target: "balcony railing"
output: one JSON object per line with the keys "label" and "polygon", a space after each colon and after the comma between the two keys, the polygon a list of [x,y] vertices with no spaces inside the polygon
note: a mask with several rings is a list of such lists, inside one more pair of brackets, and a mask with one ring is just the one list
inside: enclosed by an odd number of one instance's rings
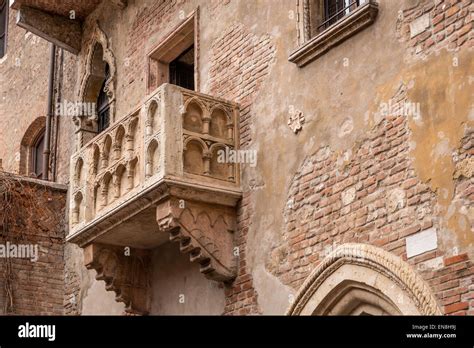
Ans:
{"label": "balcony railing", "polygon": [[[235,228],[235,207],[241,195],[238,163],[222,161],[222,153],[238,149],[238,129],[239,109],[237,104],[184,89],[173,85],[165,84],[145,99],[140,106],[93,139],[71,157],[69,232],[68,241],[87,247],[92,244],[101,245],[97,250],[102,250],[103,245],[123,246],[150,250],[170,239],[181,243],[181,251],[190,253],[191,260],[201,263],[201,272],[214,279],[228,279],[233,276],[232,235]],[[212,263],[213,258],[218,258],[218,262]]]}

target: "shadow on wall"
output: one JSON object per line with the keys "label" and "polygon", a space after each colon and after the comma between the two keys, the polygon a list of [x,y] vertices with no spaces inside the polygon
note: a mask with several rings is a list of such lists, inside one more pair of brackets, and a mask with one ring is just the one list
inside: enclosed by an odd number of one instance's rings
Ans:
{"label": "shadow on wall", "polygon": [[225,303],[224,288],[217,282],[206,279],[199,271],[199,265],[190,263],[189,256],[179,252],[179,246],[175,244],[167,243],[155,249],[152,259],[153,268],[152,281],[153,296],[151,307],[150,314],[161,315],[221,315],[224,310]]}

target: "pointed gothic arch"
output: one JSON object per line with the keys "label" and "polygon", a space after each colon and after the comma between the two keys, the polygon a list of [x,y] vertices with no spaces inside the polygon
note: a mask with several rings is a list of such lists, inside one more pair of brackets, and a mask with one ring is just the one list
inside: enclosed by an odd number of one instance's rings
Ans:
{"label": "pointed gothic arch", "polygon": [[297,294],[295,300],[287,311],[287,315],[365,315],[441,315],[440,310],[435,299],[426,283],[409,265],[398,257],[380,248],[365,244],[344,244],[336,249],[317,266],[303,284]]}
{"label": "pointed gothic arch", "polygon": [[[82,103],[96,103],[98,99],[100,92],[104,92],[108,102],[108,112],[110,119],[110,123],[114,123],[115,119],[116,103],[116,61],[106,34],[100,27],[98,22],[95,22],[91,37],[89,44],[85,45],[87,49],[83,62],[78,93],[78,101]],[[77,148],[81,147],[95,136],[99,129],[99,124],[96,112],[94,115],[74,116],[74,122],[76,126],[76,131],[78,135],[77,144]]]}

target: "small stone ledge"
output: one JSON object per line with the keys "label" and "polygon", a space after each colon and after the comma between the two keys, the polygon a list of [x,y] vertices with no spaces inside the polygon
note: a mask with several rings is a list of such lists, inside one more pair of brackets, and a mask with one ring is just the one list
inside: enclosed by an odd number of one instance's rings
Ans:
{"label": "small stone ledge", "polygon": [[14,173],[4,172],[3,173],[0,169],[0,174],[8,175],[9,176],[20,182],[27,184],[39,186],[51,189],[57,191],[67,192],[68,188],[68,186],[63,184],[61,184],[54,182],[22,176]]}
{"label": "small stone ledge", "polygon": [[324,31],[314,37],[292,52],[289,57],[289,61],[296,64],[299,67],[303,67],[312,61],[316,59],[331,49],[370,25],[375,22],[378,12],[378,5],[375,1],[371,0]]}

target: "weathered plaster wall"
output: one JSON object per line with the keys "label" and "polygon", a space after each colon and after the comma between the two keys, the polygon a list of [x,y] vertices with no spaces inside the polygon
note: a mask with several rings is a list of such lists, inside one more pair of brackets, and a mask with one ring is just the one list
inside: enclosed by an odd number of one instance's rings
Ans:
{"label": "weathered plaster wall", "polygon": [[0,157],[4,171],[18,173],[20,160],[20,143],[24,134],[32,122],[38,117],[46,115],[47,99],[47,91],[49,52],[49,43],[42,39],[16,26],[15,21],[16,11],[9,11],[9,17],[7,51],[6,55],[0,61],[0,119],[2,123],[0,130]]}
{"label": "weathered plaster wall", "polygon": [[202,314],[219,315],[223,314],[225,301],[223,285],[207,279],[199,272],[199,265],[189,263],[189,257],[180,253],[178,244],[166,243],[155,250],[152,259],[153,270],[152,277],[152,288],[153,290],[150,315],[198,315]]}
{"label": "weathered plaster wall", "polygon": [[[108,36],[117,64],[117,118],[123,117],[147,94],[146,55],[199,4],[200,8],[200,90],[241,103],[241,144],[258,152],[258,167],[242,166],[244,197],[239,208],[239,229],[235,240],[240,249],[239,272],[234,284],[225,286],[225,308],[221,310],[220,289],[214,289],[190,264],[187,269],[177,253],[172,259],[170,250],[155,251],[154,263],[161,264],[169,257],[184,274],[171,269],[163,273],[155,268],[154,312],[249,314],[254,313],[283,313],[303,280],[325,255],[323,251],[345,242],[356,241],[376,244],[408,261],[429,283],[445,313],[474,314],[473,294],[472,163],[472,151],[473,43],[472,21],[474,8],[471,0],[448,1],[428,0],[379,1],[380,12],[375,23],[303,68],[288,61],[288,56],[297,46],[296,23],[296,0],[213,0],[209,1],[161,0],[130,1],[124,11],[106,1],[87,19],[84,27],[83,50],[76,59],[65,53],[63,84],[65,97],[75,100],[87,46],[96,20]],[[73,310],[90,312],[96,298],[110,294],[97,295],[98,288],[81,265],[81,251],[71,245],[68,263],[72,264],[70,293],[83,294],[83,306]],[[420,106],[420,117],[383,118],[380,107],[392,99],[412,102]],[[407,238],[433,228],[437,248],[411,258],[407,254]],[[185,307],[168,297],[187,287],[193,281],[219,302],[201,306],[199,299],[190,297]],[[67,181],[68,161],[73,135],[70,121],[64,121],[64,146],[59,166],[60,177]],[[302,129],[297,135],[288,126],[289,111],[299,109],[306,119]],[[14,169],[15,145],[2,136],[0,150],[5,149],[4,166]],[[412,38],[410,27],[423,16],[429,24]],[[47,63],[46,44],[42,44],[43,52],[42,74]],[[328,229],[320,230],[316,226],[318,219],[324,219]],[[293,230],[291,219],[307,222]],[[364,202],[365,195],[377,195],[376,202]],[[19,32],[13,35],[13,44],[23,39]],[[158,279],[173,279],[163,288]],[[42,107],[30,104],[22,113]],[[391,213],[382,213],[397,205],[402,204]],[[393,156],[393,166],[383,167],[382,162],[390,163]],[[12,69],[13,64],[9,57],[5,62]],[[316,191],[327,180],[331,183]],[[37,91],[46,91],[42,84]]]}
{"label": "weathered plaster wall", "polygon": [[[282,313],[301,282],[322,258],[310,245],[286,255],[289,271],[276,271],[272,265],[280,262],[279,250],[288,242],[285,237],[289,232],[285,213],[288,202],[295,198],[291,190],[304,167],[311,155],[326,151],[333,159],[313,180],[332,173],[336,176],[347,173],[355,183],[358,163],[354,156],[366,146],[373,148],[383,145],[392,128],[398,127],[402,137],[383,151],[399,154],[398,164],[408,176],[403,179],[413,180],[424,189],[417,192],[412,215],[403,218],[410,220],[407,228],[421,225],[404,233],[399,226],[385,236],[382,225],[371,225],[367,214],[353,212],[365,234],[349,226],[351,237],[343,239],[331,234],[317,246],[323,250],[343,242],[355,240],[377,244],[406,259],[406,237],[429,227],[414,213],[419,205],[426,206],[427,214],[436,231],[438,249],[409,261],[412,265],[441,259],[440,276],[434,275],[431,283],[441,306],[450,306],[448,291],[458,290],[460,297],[472,293],[472,266],[466,258],[472,258],[472,222],[466,220],[466,200],[452,202],[455,187],[453,153],[457,151],[471,121],[472,76],[472,6],[470,1],[441,2],[427,1],[379,1],[380,9],[376,23],[301,69],[288,61],[288,55],[296,46],[296,3],[292,1],[255,2],[234,0],[205,2],[192,1],[150,2],[133,2],[123,11],[116,8],[98,9],[88,20],[89,26],[97,19],[110,39],[117,61],[117,116],[124,114],[146,94],[146,54],[199,3],[200,7],[200,88],[204,92],[238,101],[242,104],[241,130],[242,146],[258,151],[258,167],[243,166],[243,199],[240,208],[238,243],[240,250],[239,276],[232,286],[227,287],[226,314]],[[398,187],[401,198],[412,194],[392,177],[398,174],[396,167],[388,170],[386,179],[374,168],[367,175],[367,187],[380,195],[380,209],[386,209],[389,193]],[[405,100],[420,104],[421,118],[386,121],[380,118],[380,106],[396,97],[402,87]],[[306,120],[302,130],[296,136],[286,124],[292,109],[301,110]],[[428,13],[429,26],[417,36],[410,38],[410,23]],[[320,237],[317,230],[308,225],[308,231],[297,234],[300,242],[309,244],[306,233]],[[312,204],[308,219],[316,221],[323,207]],[[338,190],[331,192],[332,204],[344,204]],[[467,260],[449,269],[451,256]],[[307,191],[315,188],[309,184],[298,181]],[[472,303],[458,308],[472,311]],[[428,281],[432,275],[422,271]],[[454,282],[445,274],[454,274]],[[391,181],[385,186],[383,180]]]}

